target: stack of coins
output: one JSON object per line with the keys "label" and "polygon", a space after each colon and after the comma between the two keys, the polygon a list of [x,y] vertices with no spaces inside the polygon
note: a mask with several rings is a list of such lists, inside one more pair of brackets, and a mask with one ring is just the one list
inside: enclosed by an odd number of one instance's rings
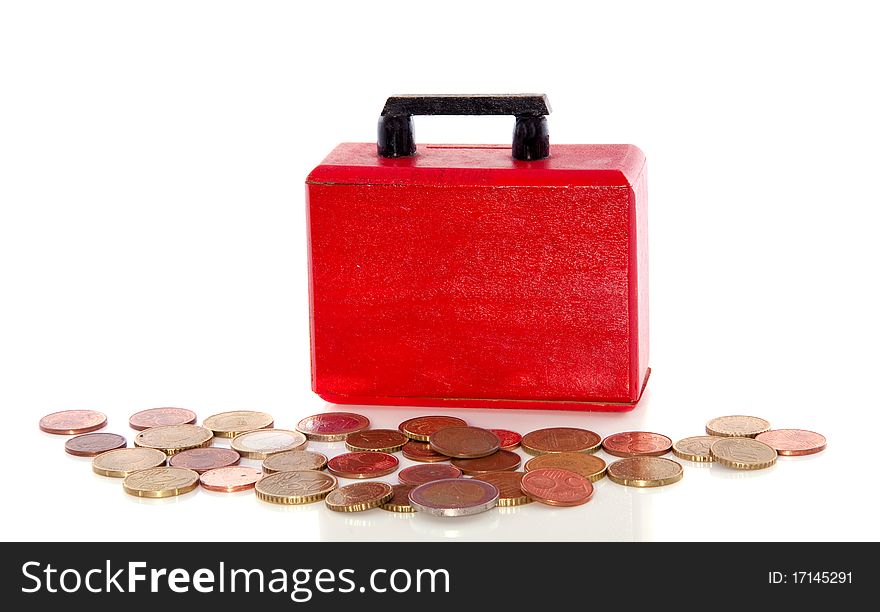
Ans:
{"label": "stack of coins", "polygon": [[[581,506],[592,499],[602,478],[629,487],[661,487],[681,481],[685,471],[681,463],[663,456],[670,453],[685,461],[719,465],[724,469],[757,470],[772,467],[780,456],[800,456],[821,452],[827,444],[823,435],[802,429],[771,429],[769,421],[755,416],[735,415],[714,418],[705,424],[705,434],[682,438],[676,442],[664,434],[642,431],[617,432],[603,438],[595,432],[577,427],[554,427],[535,430],[523,435],[507,429],[474,427],[456,416],[426,415],[405,420],[395,429],[371,428],[369,418],[352,412],[328,412],[301,419],[294,429],[275,429],[275,419],[265,412],[242,410],[213,414],[197,425],[197,414],[187,409],[166,407],[138,411],[129,418],[129,426],[136,431],[131,448],[122,434],[96,432],[108,423],[105,414],[91,410],[72,410],[52,413],[40,420],[39,428],[46,433],[71,436],[64,444],[67,454],[91,458],[94,473],[122,479],[124,492],[139,497],[162,498],[186,494],[199,489],[226,494],[252,494],[263,502],[279,504],[307,504],[324,500],[327,509],[337,512],[359,512],[377,508],[396,513],[424,513],[446,517],[470,516],[499,507],[512,507],[534,502],[555,507]],[[345,444],[345,453],[331,447],[320,453],[313,445]],[[599,451],[615,459],[610,464],[597,455]],[[402,468],[398,453],[413,464]],[[229,448],[214,445],[227,438]],[[339,478],[356,480],[351,484],[340,484]],[[395,475],[394,483],[377,480]]]}

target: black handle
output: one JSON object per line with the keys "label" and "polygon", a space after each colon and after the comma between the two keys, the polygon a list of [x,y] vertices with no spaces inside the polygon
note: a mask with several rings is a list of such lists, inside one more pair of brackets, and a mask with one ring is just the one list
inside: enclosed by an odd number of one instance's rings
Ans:
{"label": "black handle", "polygon": [[378,153],[380,157],[392,158],[413,156],[416,152],[412,116],[417,115],[513,115],[516,119],[513,135],[512,155],[516,159],[526,161],[543,159],[549,156],[549,134],[545,115],[551,112],[549,102],[544,94],[513,94],[503,95],[479,94],[475,95],[401,95],[388,98],[380,116],[378,127]]}

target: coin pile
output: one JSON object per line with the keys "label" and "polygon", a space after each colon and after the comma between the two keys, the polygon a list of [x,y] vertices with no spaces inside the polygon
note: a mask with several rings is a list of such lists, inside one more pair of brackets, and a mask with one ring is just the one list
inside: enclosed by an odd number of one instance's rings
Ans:
{"label": "coin pile", "polygon": [[[606,476],[616,484],[637,487],[660,487],[680,481],[684,473],[681,463],[661,456],[672,452],[676,457],[693,462],[715,462],[729,469],[754,470],[771,467],[779,456],[809,455],[824,450],[826,443],[823,435],[802,429],[771,429],[768,420],[742,415],[717,417],[705,425],[706,434],[673,441],[663,434],[639,431],[619,432],[603,438],[595,432],[575,427],[557,427],[535,430],[523,436],[510,430],[477,428],[454,416],[425,415],[404,421],[396,429],[371,429],[368,417],[350,412],[328,412],[301,419],[294,429],[275,429],[272,415],[255,411],[233,411],[208,416],[199,427],[195,412],[179,408],[154,408],[132,414],[128,424],[138,432],[131,448],[120,434],[93,432],[106,426],[107,416],[94,410],[74,410],[49,414],[38,423],[46,433],[75,436],[65,442],[66,453],[91,458],[94,473],[123,479],[123,491],[138,497],[161,498],[185,494],[198,488],[224,493],[254,490],[258,500],[279,504],[305,504],[324,500],[327,508],[337,512],[357,512],[377,508],[400,513],[421,512],[438,516],[464,516],[535,501],[557,507],[584,505],[594,496],[593,483]],[[347,452],[330,458],[306,445],[344,441]],[[397,473],[399,485],[370,480]],[[418,464],[399,470],[397,453]],[[230,449],[212,446],[216,438],[231,438]],[[609,465],[595,454],[599,449],[618,459]],[[532,456],[519,472],[521,460],[517,447]],[[240,459],[261,461],[261,468],[239,465]],[[358,479],[357,483],[341,486],[337,478]]]}

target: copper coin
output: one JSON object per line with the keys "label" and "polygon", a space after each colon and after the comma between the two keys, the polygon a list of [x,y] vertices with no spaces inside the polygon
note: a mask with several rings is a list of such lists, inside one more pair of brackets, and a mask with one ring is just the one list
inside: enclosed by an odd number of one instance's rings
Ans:
{"label": "copper coin", "polygon": [[446,464],[427,464],[414,466],[401,470],[398,474],[399,483],[418,486],[436,480],[458,478],[462,476],[462,471],[456,467]]}
{"label": "copper coin", "polygon": [[712,462],[714,459],[710,452],[711,444],[723,438],[716,436],[693,436],[676,441],[673,445],[673,452],[677,457],[694,462]]}
{"label": "copper coin", "polygon": [[95,457],[92,462],[92,468],[95,473],[103,476],[123,478],[136,471],[162,466],[166,463],[167,457],[162,451],[146,448],[122,448],[105,452]]}
{"label": "copper coin", "polygon": [[323,470],[326,466],[327,462],[327,458],[324,454],[316,452],[304,450],[298,450],[294,451],[286,451],[273,454],[264,459],[262,464],[263,472],[267,474],[288,471],[317,470]]}
{"label": "copper coin", "polygon": [[274,420],[272,416],[264,412],[241,410],[224,412],[209,416],[203,422],[204,427],[211,429],[217,437],[233,438],[239,434],[255,430],[274,427]]}
{"label": "copper coin", "polygon": [[91,433],[84,434],[68,439],[65,444],[65,451],[69,454],[77,456],[89,457],[93,457],[107,451],[122,448],[126,446],[126,439],[121,435],[110,433]]}
{"label": "copper coin", "polygon": [[746,470],[753,470],[762,469],[772,466],[776,461],[778,455],[777,451],[768,445],[755,439],[738,437],[727,437],[713,443],[709,450],[719,464],[735,469]]}
{"label": "copper coin", "polygon": [[619,457],[628,457],[641,455],[658,456],[668,453],[672,447],[672,440],[666,436],[656,433],[635,431],[633,432],[623,432],[610,435],[603,440],[602,446],[606,453]]}
{"label": "copper coin", "polygon": [[129,426],[133,429],[138,430],[142,430],[154,427],[173,425],[192,424],[196,421],[196,414],[192,411],[186,409],[169,407],[163,407],[144,410],[136,413],[131,416],[129,420]]}
{"label": "copper coin", "polygon": [[709,421],[706,425],[705,429],[708,434],[713,436],[728,437],[748,437],[753,438],[757,435],[770,429],[770,423],[766,420],[758,417],[742,415],[733,415],[729,416],[718,417]]}
{"label": "copper coin", "polygon": [[438,453],[432,449],[429,443],[413,441],[408,441],[402,448],[402,453],[404,457],[413,461],[430,463],[446,461],[450,459],[448,456]]}
{"label": "copper coin", "polygon": [[97,430],[105,426],[108,418],[101,412],[90,410],[66,410],[44,416],[39,422],[39,428],[46,433],[61,435],[72,435],[81,434]]}
{"label": "copper coin", "polygon": [[212,469],[202,473],[199,479],[202,487],[208,490],[219,492],[237,492],[252,489],[262,476],[262,474],[259,470],[249,467],[236,465],[238,466],[232,466]]}
{"label": "copper coin", "polygon": [[596,482],[606,475],[606,464],[604,460],[594,455],[582,453],[549,453],[534,457],[525,463],[524,468],[526,472],[541,468],[561,468],[578,474],[592,482]]}
{"label": "copper coin", "polygon": [[571,452],[593,453],[597,451],[601,444],[601,437],[594,432],[585,429],[565,427],[555,427],[542,429],[530,432],[523,436],[521,443],[522,448],[529,454],[538,455],[550,453]]}
{"label": "copper coin", "polygon": [[480,480],[494,485],[499,490],[499,496],[497,505],[501,507],[506,507],[522,505],[533,501],[529,496],[522,491],[522,479],[525,474],[523,472],[509,471],[495,472],[474,476],[474,480]]}
{"label": "copper coin", "polygon": [[400,450],[409,439],[399,431],[388,429],[366,429],[348,435],[345,441],[346,448],[351,451],[369,451],[392,452]]}
{"label": "copper coin", "polygon": [[413,418],[403,422],[399,426],[399,430],[409,438],[414,440],[426,442],[430,440],[431,435],[439,429],[468,425],[465,421],[457,417],[437,415],[432,415]]}
{"label": "copper coin", "polygon": [[516,453],[511,451],[499,450],[500,451],[484,457],[469,459],[462,459],[456,458],[451,461],[452,465],[460,469],[464,474],[473,476],[492,472],[516,470],[520,466],[521,460],[520,456]]}
{"label": "copper coin", "polygon": [[799,456],[812,454],[820,452],[826,448],[826,440],[824,436],[818,433],[806,430],[794,429],[771,430],[757,435],[756,439],[775,449],[779,455],[788,456]]}
{"label": "copper coin", "polygon": [[487,511],[497,505],[499,494],[498,489],[490,483],[472,479],[459,478],[434,481],[415,487],[410,493],[410,503],[416,510],[438,516],[465,516]]}
{"label": "copper coin", "polygon": [[504,429],[488,429],[499,438],[501,450],[513,450],[521,445],[522,436],[516,432]]}
{"label": "copper coin", "polygon": [[467,426],[454,426],[436,430],[431,436],[430,444],[432,449],[441,454],[457,458],[472,458],[483,457],[496,452],[500,449],[500,441],[496,435],[485,429]]}
{"label": "copper coin", "polygon": [[591,499],[593,492],[593,485],[589,480],[578,474],[567,470],[556,468],[539,468],[528,472],[523,476],[521,486],[523,492],[533,499],[542,503],[555,506],[576,506],[586,503]]}
{"label": "copper coin", "polygon": [[239,453],[231,449],[215,447],[210,447],[206,448],[196,448],[183,451],[172,456],[168,461],[169,466],[187,468],[201,474],[210,470],[228,467],[238,464],[240,459]]}
{"label": "copper coin", "polygon": [[140,497],[153,498],[162,498],[176,496],[192,491],[198,486],[199,476],[196,472],[183,468],[170,467],[166,466],[137,471],[130,474],[123,479],[123,488],[128,494]]}
{"label": "copper coin", "polygon": [[641,488],[663,486],[678,482],[683,476],[683,467],[677,462],[666,458],[647,456],[635,456],[613,462],[607,469],[607,475],[610,480],[621,485]]}
{"label": "copper coin", "polygon": [[414,513],[415,510],[410,503],[409,494],[415,487],[412,485],[397,484],[392,486],[393,493],[391,499],[380,507],[384,510],[400,513]]}
{"label": "copper coin", "polygon": [[380,477],[394,472],[399,464],[398,459],[392,455],[382,452],[363,451],[359,452],[352,452],[339,455],[329,460],[327,466],[330,472],[341,477],[363,479]]}
{"label": "copper coin", "polygon": [[210,446],[213,440],[213,434],[210,429],[194,425],[185,424],[157,427],[144,430],[137,434],[134,440],[134,445],[138,447],[152,448],[160,450],[170,456],[185,450]]}
{"label": "copper coin", "polygon": [[266,475],[255,484],[255,492],[258,499],[272,503],[290,505],[295,505],[311,503],[324,499],[331,491],[337,487],[337,479],[333,476],[323,472],[307,470],[309,471],[296,471],[282,472]]}
{"label": "copper coin", "polygon": [[360,482],[341,487],[331,492],[325,499],[325,503],[328,509],[339,512],[357,512],[379,507],[388,502],[393,496],[393,490],[390,484],[382,482]]}
{"label": "copper coin", "polygon": [[298,431],[278,429],[259,429],[237,435],[231,442],[231,447],[238,452],[244,458],[262,460],[275,453],[286,451],[299,450],[305,447],[307,443],[305,435]]}
{"label": "copper coin", "polygon": [[309,440],[328,442],[339,441],[343,440],[349,435],[365,429],[370,425],[369,419],[365,416],[359,414],[346,412],[328,412],[310,416],[303,419],[297,424],[296,429],[306,435]]}

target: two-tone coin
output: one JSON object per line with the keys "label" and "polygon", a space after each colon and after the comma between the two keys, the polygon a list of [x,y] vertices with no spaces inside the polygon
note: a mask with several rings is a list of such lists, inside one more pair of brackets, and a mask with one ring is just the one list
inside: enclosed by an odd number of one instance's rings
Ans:
{"label": "two-tone coin", "polygon": [[583,504],[589,501],[593,494],[593,486],[591,482],[579,474],[567,470],[556,468],[538,468],[525,473],[521,481],[521,488],[524,493],[534,500],[547,505],[569,507]]}
{"label": "two-tone coin", "polygon": [[488,429],[500,439],[500,450],[513,450],[520,446],[522,438],[521,434],[510,430],[502,429]]}
{"label": "two-tone coin", "polygon": [[161,450],[146,448],[120,448],[103,453],[95,457],[92,462],[92,469],[97,474],[110,477],[123,478],[137,471],[163,466],[166,462],[167,456]]}
{"label": "two-tone coin", "polygon": [[159,407],[140,411],[132,415],[129,419],[129,425],[132,429],[139,430],[144,430],[150,428],[163,426],[189,424],[194,424],[196,420],[196,415],[193,411],[181,408],[169,407]]}
{"label": "two-tone coin", "polygon": [[345,442],[346,448],[351,451],[362,451],[395,452],[399,450],[408,442],[408,438],[399,431],[388,429],[366,429],[351,434],[346,437]]}
{"label": "two-tone coin", "polygon": [[764,443],[752,438],[729,437],[714,442],[710,448],[710,452],[717,462],[726,467],[743,470],[754,470],[768,468],[775,463],[778,455],[776,450]]}
{"label": "two-tone coin", "polygon": [[771,430],[757,435],[756,439],[774,448],[780,456],[800,456],[814,454],[820,452],[826,448],[826,438],[821,434],[807,430],[795,429],[781,429],[777,430]]}
{"label": "two-tone coin", "polygon": [[602,447],[608,454],[619,457],[629,457],[641,455],[650,456],[658,456],[668,453],[672,447],[672,440],[665,435],[649,432],[633,431],[613,434],[605,438],[602,443]]}
{"label": "two-tone coin", "polygon": [[341,454],[329,460],[327,464],[327,469],[336,476],[356,479],[377,478],[392,473],[397,469],[399,462],[397,458],[390,454],[382,452],[359,451]]}
{"label": "two-tone coin", "polygon": [[465,426],[468,424],[463,420],[456,417],[441,415],[431,415],[412,418],[401,423],[398,428],[401,432],[409,438],[417,441],[428,442],[432,434],[437,431],[449,427],[454,427]]}
{"label": "two-tone coin", "polygon": [[398,478],[400,483],[418,486],[432,481],[454,478],[458,478],[462,476],[462,470],[452,465],[444,464],[424,464],[405,468],[398,473]]}
{"label": "two-tone coin", "polygon": [[672,451],[677,457],[694,462],[711,462],[715,460],[710,453],[711,444],[723,438],[716,436],[692,436],[676,441],[673,445]]}
{"label": "two-tone coin", "polygon": [[727,437],[748,437],[753,438],[759,434],[770,430],[770,423],[766,420],[758,417],[743,415],[731,415],[714,418],[708,422],[705,427],[707,434],[712,436]]}
{"label": "two-tone coin", "polygon": [[607,469],[607,475],[610,480],[621,485],[641,488],[665,486],[679,481],[683,476],[683,467],[677,462],[667,458],[648,456],[635,456],[616,461],[610,464]]}
{"label": "two-tone coin", "polygon": [[240,410],[236,411],[229,411],[212,415],[204,419],[203,425],[214,432],[214,436],[225,438],[233,438],[237,435],[251,431],[273,427],[274,421],[272,416],[264,412],[256,411]]}
{"label": "two-tone coin", "polygon": [[262,469],[265,474],[269,474],[287,471],[318,470],[322,470],[326,467],[328,460],[324,454],[312,451],[302,450],[286,451],[273,454],[263,460]]}
{"label": "two-tone coin", "polygon": [[311,503],[322,500],[333,490],[337,487],[337,481],[335,477],[325,472],[309,470],[305,471],[295,471],[279,472],[265,476],[258,481],[255,486],[255,492],[258,499],[271,503],[287,505],[297,505]]}
{"label": "two-tone coin", "polygon": [[72,455],[86,457],[93,457],[110,450],[122,448],[126,446],[126,439],[122,436],[117,434],[100,432],[102,433],[92,433],[82,434],[69,439],[65,443],[65,452]]}
{"label": "two-tone coin", "polygon": [[404,457],[413,461],[429,463],[448,461],[450,457],[438,453],[432,449],[429,443],[413,441],[411,440],[404,445],[401,450]]}
{"label": "two-tone coin", "polygon": [[380,507],[384,510],[399,513],[413,513],[416,511],[411,504],[409,498],[409,494],[416,487],[413,485],[398,484],[392,486],[392,497]]}
{"label": "two-tone coin", "polygon": [[343,441],[348,435],[367,429],[371,421],[365,416],[359,414],[346,412],[328,412],[312,415],[300,420],[296,426],[297,430],[304,434],[309,440],[325,442]]}
{"label": "two-tone coin", "polygon": [[204,427],[187,424],[156,427],[144,430],[138,433],[134,440],[134,445],[138,447],[158,449],[170,456],[185,450],[211,446],[213,439],[213,434],[211,430]]}
{"label": "two-tone coin", "polygon": [[231,447],[239,453],[244,458],[262,460],[275,453],[299,450],[303,449],[307,443],[306,436],[298,431],[278,429],[261,429],[238,434],[231,442]]}
{"label": "two-tone coin", "polygon": [[549,453],[536,456],[526,462],[524,468],[526,472],[541,468],[557,468],[567,470],[579,474],[591,482],[595,482],[606,476],[606,462],[596,455],[576,452],[566,452],[564,453]]}
{"label": "two-tone coin", "polygon": [[328,509],[338,512],[358,512],[380,507],[390,501],[393,496],[393,490],[390,484],[382,482],[358,482],[338,488],[330,493],[325,499],[325,503]]}
{"label": "two-tone coin", "polygon": [[92,410],[66,410],[46,415],[39,420],[39,428],[46,433],[60,435],[76,435],[90,432],[100,429],[106,425],[107,421],[106,415],[100,412]]}
{"label": "two-tone coin", "polygon": [[197,487],[199,480],[199,475],[195,472],[186,468],[170,467],[164,466],[138,471],[128,475],[123,481],[123,488],[129,495],[148,498],[163,498],[181,495],[191,491]]}
{"label": "two-tone coin", "polygon": [[254,488],[255,484],[261,479],[262,473],[257,469],[245,466],[236,465],[208,470],[200,475],[199,480],[202,487],[211,491],[228,493],[244,491]]}
{"label": "two-tone coin", "polygon": [[533,501],[522,489],[522,480],[525,475],[525,472],[507,471],[502,472],[493,472],[480,475],[474,476],[474,480],[478,480],[490,483],[498,489],[499,493],[499,497],[497,503],[498,507],[509,507],[521,505],[529,503]]}
{"label": "two-tone coin", "polygon": [[451,464],[466,475],[475,476],[492,472],[509,471],[515,470],[520,466],[521,460],[520,456],[516,452],[500,450],[488,456],[470,459],[462,459],[456,458],[452,459]]}
{"label": "two-tone coin", "polygon": [[231,449],[215,447],[188,449],[178,453],[169,458],[168,465],[190,469],[200,474],[211,470],[233,466],[238,464],[240,460],[239,453]]}
{"label": "two-tone coin", "polygon": [[431,435],[430,444],[432,449],[440,454],[455,458],[475,458],[487,456],[500,450],[500,441],[496,435],[485,429],[467,426],[452,426],[434,431]]}
{"label": "two-tone coin", "polygon": [[450,517],[471,515],[487,511],[497,506],[500,491],[490,483],[474,479],[466,479],[458,478],[452,479],[434,481],[415,487],[410,493],[410,504],[418,511],[437,516]]}
{"label": "two-tone coin", "polygon": [[602,439],[599,435],[592,431],[579,428],[563,427],[556,427],[552,428],[546,428],[530,432],[523,436],[521,443],[523,450],[532,455],[540,455],[549,453],[578,452],[591,454],[597,451],[600,447]]}

